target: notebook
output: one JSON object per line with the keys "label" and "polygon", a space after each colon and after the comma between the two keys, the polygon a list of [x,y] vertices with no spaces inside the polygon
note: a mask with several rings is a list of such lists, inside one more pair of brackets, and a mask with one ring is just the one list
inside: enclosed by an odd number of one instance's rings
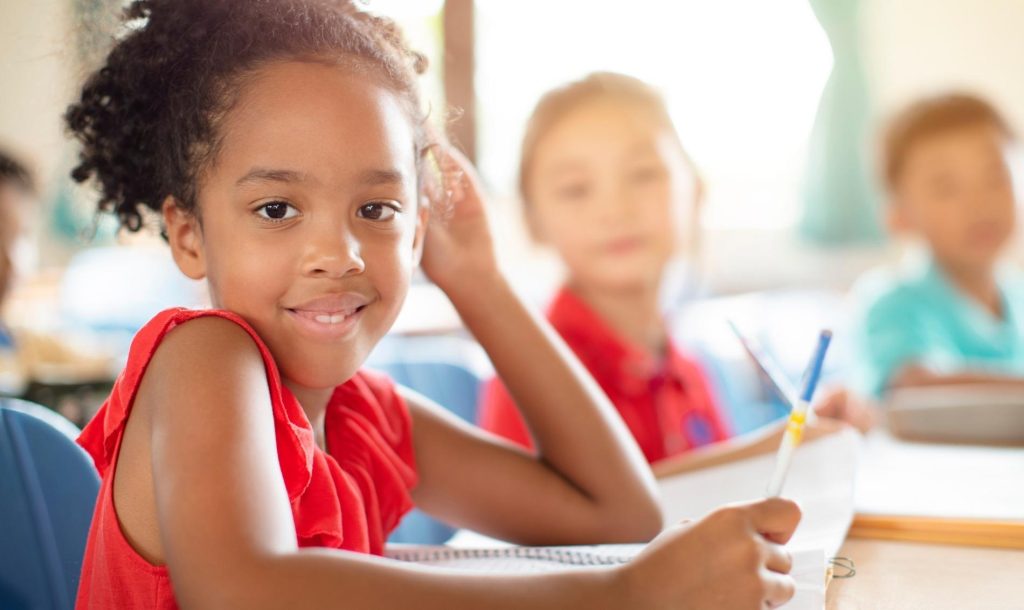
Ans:
{"label": "notebook", "polygon": [[[486,548],[460,548],[408,545],[389,545],[385,554],[388,558],[435,567],[478,573],[528,574],[615,566],[625,564],[643,549],[643,545],[611,545],[564,547],[530,547],[498,546]],[[790,610],[822,610],[825,602],[826,575],[824,555],[820,549],[793,550],[793,567],[791,573],[797,584],[795,597],[781,607]]]}
{"label": "notebook", "polygon": [[[804,515],[789,546],[799,549],[820,549],[826,557],[837,556],[854,516],[854,485],[863,437],[850,428],[844,430],[803,444],[797,447],[782,495],[800,503]],[[775,452],[659,480],[662,510],[666,524],[699,517],[726,503],[762,499],[765,494],[765,488],[775,466]]]}
{"label": "notebook", "polygon": [[951,386],[908,388],[893,391],[887,401],[886,414],[889,428],[899,437],[928,441],[1024,446],[1024,390],[996,385],[992,386]]}
{"label": "notebook", "polygon": [[882,429],[868,435],[857,480],[855,504],[857,515],[850,536],[1016,548],[1024,548],[1024,448],[923,443],[900,440]]}
{"label": "notebook", "polygon": [[[820,610],[824,608],[829,560],[837,554],[853,517],[853,487],[861,438],[854,430],[845,430],[801,445],[796,452],[783,494],[800,502],[804,516],[788,548],[794,559],[792,574],[797,583],[796,595],[784,608],[791,610]],[[514,547],[463,529],[449,543],[450,547],[388,546],[387,555],[393,558],[441,567],[476,571],[526,573],[614,565],[626,562],[642,549],[642,545],[610,545],[575,547]],[[772,453],[698,471],[672,476],[659,481],[660,501],[667,525],[686,519],[698,518],[725,503],[762,499],[776,459]]]}

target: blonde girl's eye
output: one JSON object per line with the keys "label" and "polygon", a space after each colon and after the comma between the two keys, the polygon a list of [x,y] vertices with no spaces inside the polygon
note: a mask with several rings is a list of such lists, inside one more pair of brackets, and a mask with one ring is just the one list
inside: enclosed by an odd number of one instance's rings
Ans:
{"label": "blonde girl's eye", "polygon": [[283,201],[273,201],[262,205],[256,209],[256,214],[264,219],[272,221],[283,221],[294,217],[298,215],[298,210],[293,206]]}
{"label": "blonde girl's eye", "polygon": [[391,220],[400,211],[396,205],[391,203],[380,201],[366,203],[357,209],[357,215],[361,218],[374,221],[383,222]]}
{"label": "blonde girl's eye", "polygon": [[580,182],[578,183],[570,183],[564,184],[556,188],[556,195],[563,200],[578,200],[587,197],[590,193],[589,185],[585,183]]}
{"label": "blonde girl's eye", "polygon": [[646,167],[641,167],[634,170],[631,175],[632,180],[637,183],[651,182],[660,178],[662,174],[661,168],[654,166],[648,166]]}

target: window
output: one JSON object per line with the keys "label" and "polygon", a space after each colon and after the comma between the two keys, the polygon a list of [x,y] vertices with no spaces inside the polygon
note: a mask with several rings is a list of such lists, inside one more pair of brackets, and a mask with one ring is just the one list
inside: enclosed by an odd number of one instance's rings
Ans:
{"label": "window", "polygon": [[513,195],[523,125],[538,97],[550,88],[597,70],[621,71],[655,84],[665,95],[684,144],[701,169],[709,191],[704,224],[712,228],[778,228],[792,225],[799,215],[799,195],[809,136],[820,93],[830,73],[832,58],[827,39],[805,0],[694,0],[675,2],[636,0],[627,3],[604,0],[518,0],[477,0],[478,166],[497,195]]}

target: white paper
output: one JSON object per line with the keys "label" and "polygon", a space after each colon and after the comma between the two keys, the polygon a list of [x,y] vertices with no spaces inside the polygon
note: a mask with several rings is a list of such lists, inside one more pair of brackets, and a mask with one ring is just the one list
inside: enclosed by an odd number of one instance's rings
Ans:
{"label": "white paper", "polygon": [[1024,448],[917,443],[898,440],[882,430],[871,433],[864,446],[861,469],[858,474],[855,504],[858,513],[867,514],[986,519],[991,520],[1024,520]]}
{"label": "white paper", "polygon": [[[827,557],[836,556],[853,519],[854,487],[859,450],[862,440],[859,434],[849,429],[800,445],[796,451],[781,495],[799,502],[804,515],[789,546],[796,549],[821,549]],[[732,463],[666,478],[660,481],[661,503],[666,525],[685,519],[697,519],[725,503],[763,499],[767,484],[775,466],[775,454],[771,453]]]}
{"label": "white paper", "polygon": [[[802,445],[796,451],[782,495],[800,502],[804,518],[787,547],[794,559],[792,574],[797,583],[796,596],[783,607],[789,610],[823,610],[825,602],[825,574],[827,558],[835,556],[843,542],[853,517],[853,489],[862,437],[853,430],[845,430]],[[664,479],[659,483],[662,508],[667,525],[686,519],[698,518],[726,503],[763,498],[776,456],[772,453],[728,464]],[[554,562],[529,561],[524,563],[511,558],[476,559],[465,558],[432,563],[440,567],[513,573],[563,570],[567,567]],[[511,545],[462,529],[449,543],[450,547],[462,549],[483,548],[507,548]],[[597,547],[575,547],[603,553],[640,552],[640,545],[606,545]]]}

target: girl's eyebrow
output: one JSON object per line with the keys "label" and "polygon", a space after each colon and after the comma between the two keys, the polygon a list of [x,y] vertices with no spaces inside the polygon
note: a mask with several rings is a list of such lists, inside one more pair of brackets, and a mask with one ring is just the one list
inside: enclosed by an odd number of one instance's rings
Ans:
{"label": "girl's eyebrow", "polygon": [[[307,179],[307,175],[294,170],[254,167],[236,181],[236,186],[243,186],[254,183],[263,182],[283,182],[288,183],[301,182]],[[403,172],[397,169],[370,169],[359,174],[358,181],[363,184],[374,186],[378,185],[403,184],[405,176]]]}
{"label": "girl's eyebrow", "polygon": [[305,179],[305,175],[299,172],[292,170],[254,167],[236,181],[236,186],[242,186],[259,182],[284,182],[289,183],[296,182],[300,182]]}
{"label": "girl's eyebrow", "polygon": [[543,173],[549,179],[554,179],[566,174],[582,173],[586,172],[588,168],[585,162],[574,159],[560,161],[553,165],[548,167]]}
{"label": "girl's eyebrow", "polygon": [[359,181],[364,184],[373,186],[382,185],[400,185],[404,183],[404,176],[403,172],[397,169],[371,169],[361,173],[359,177]]}

